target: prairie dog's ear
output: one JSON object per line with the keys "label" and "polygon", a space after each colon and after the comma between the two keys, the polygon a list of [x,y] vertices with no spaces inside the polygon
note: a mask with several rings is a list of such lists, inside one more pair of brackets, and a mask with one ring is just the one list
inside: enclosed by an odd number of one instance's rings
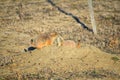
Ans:
{"label": "prairie dog's ear", "polygon": [[30,43],[33,47],[34,43],[34,40],[32,39],[31,38]]}

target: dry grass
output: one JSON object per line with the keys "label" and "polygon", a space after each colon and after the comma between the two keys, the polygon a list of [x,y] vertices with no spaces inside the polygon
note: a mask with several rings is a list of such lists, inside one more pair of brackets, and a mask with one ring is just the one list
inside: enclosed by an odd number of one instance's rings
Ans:
{"label": "dry grass", "polygon": [[[120,1],[118,0],[113,1],[113,0],[108,1],[106,0],[93,0],[93,4],[95,13],[96,24],[97,23],[98,36],[94,36],[92,33],[87,30],[82,28],[80,24],[74,19],[70,16],[64,14],[59,11],[45,0],[24,0],[21,2],[17,0],[0,0],[0,79],[2,80],[11,79],[15,80],[20,79],[39,79],[43,80],[48,79],[76,80],[78,79],[84,80],[88,79],[93,80],[119,80],[120,71],[120,67],[119,69],[120,63],[119,56],[120,50],[120,32],[119,24],[120,26],[119,19],[119,5]],[[40,32],[56,32],[62,36],[66,40],[73,40],[76,44],[79,39],[80,41],[80,48],[71,48],[63,46],[64,47],[50,46],[46,47],[40,50],[36,50],[31,53],[27,52],[26,54],[23,49],[30,46],[30,40],[35,38]],[[72,13],[75,16],[82,22],[88,26],[91,29],[90,17],[89,17],[87,0],[80,0],[76,1],[72,0],[52,0],[55,4],[68,13]],[[22,8],[21,6],[22,3]]]}

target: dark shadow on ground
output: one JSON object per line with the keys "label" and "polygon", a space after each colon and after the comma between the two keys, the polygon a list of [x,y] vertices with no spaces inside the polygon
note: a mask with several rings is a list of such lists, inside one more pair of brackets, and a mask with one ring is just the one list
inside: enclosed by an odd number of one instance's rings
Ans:
{"label": "dark shadow on ground", "polygon": [[27,49],[24,49],[25,52],[30,51],[30,52],[36,49],[37,48],[30,46],[32,47],[28,47]]}
{"label": "dark shadow on ground", "polygon": [[52,6],[58,9],[58,10],[66,15],[70,16],[78,23],[85,29],[89,30],[87,31],[93,32],[93,30],[88,27],[82,22],[79,20],[79,18],[71,13],[69,13],[65,11],[58,6],[56,6],[56,4],[51,0],[47,0]]}

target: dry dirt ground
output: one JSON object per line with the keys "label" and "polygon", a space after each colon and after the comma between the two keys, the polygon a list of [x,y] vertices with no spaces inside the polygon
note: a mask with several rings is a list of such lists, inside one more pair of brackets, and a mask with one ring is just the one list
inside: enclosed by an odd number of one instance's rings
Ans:
{"label": "dry dirt ground", "polygon": [[[49,0],[24,0],[21,2],[17,0],[0,0],[0,80],[119,80],[120,78],[120,21],[120,6],[119,8],[120,0],[93,0],[93,4],[95,13],[95,17],[97,26],[98,35],[94,35],[91,31],[92,27],[91,26],[90,20],[87,0]],[[45,47],[40,50],[35,50],[31,53],[27,52],[24,52],[24,49],[30,46],[30,39],[34,38],[40,34],[38,33],[45,32],[55,32],[59,33],[64,39],[68,39],[76,41],[80,39],[81,47],[79,48],[74,48],[62,46],[58,47],[53,45]]]}

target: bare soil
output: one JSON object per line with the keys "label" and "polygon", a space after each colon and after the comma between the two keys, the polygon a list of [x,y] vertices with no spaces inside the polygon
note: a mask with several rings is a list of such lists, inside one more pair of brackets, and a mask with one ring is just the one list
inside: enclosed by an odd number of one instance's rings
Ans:
{"label": "bare soil", "polygon": [[[120,14],[119,16],[120,9],[119,5],[120,1],[118,0],[93,0],[93,4],[95,13],[95,18],[97,26],[98,35],[93,34],[91,25],[87,0],[51,0],[24,0],[21,2],[17,0],[0,0],[0,80],[119,80],[120,78],[120,26]],[[60,46],[60,47],[53,45],[45,47],[39,50],[32,51],[32,53],[28,52],[24,52],[24,49],[30,47],[30,40],[34,38],[40,34],[38,33],[45,32],[54,32],[54,31],[61,35],[65,40],[74,40],[76,43],[79,39],[81,48],[75,48],[67,46]],[[81,25],[82,22],[85,26]]]}

